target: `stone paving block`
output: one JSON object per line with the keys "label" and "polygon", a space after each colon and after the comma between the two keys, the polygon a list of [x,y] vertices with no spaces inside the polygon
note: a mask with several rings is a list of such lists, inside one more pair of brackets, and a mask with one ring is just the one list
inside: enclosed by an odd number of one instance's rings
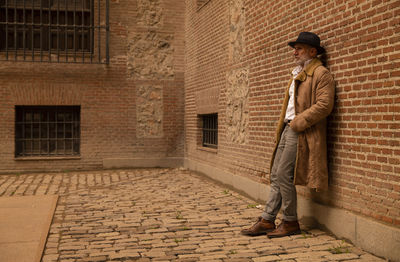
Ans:
{"label": "stone paving block", "polygon": [[[322,256],[324,255],[320,255],[319,251],[318,254],[314,254],[311,252],[300,252],[298,253],[292,253],[279,255],[279,256],[282,260],[289,259],[305,258],[309,258],[315,256]],[[329,252],[326,252],[325,255],[328,253],[329,255]]]}
{"label": "stone paving block", "polygon": [[206,255],[199,258],[200,261],[221,261],[221,259],[224,259],[229,258],[225,255],[221,254],[219,255]]}
{"label": "stone paving block", "polygon": [[266,262],[279,261],[282,259],[278,256],[274,255],[270,256],[266,256],[254,258],[253,259],[254,262]]}
{"label": "stone paving block", "polygon": [[298,241],[292,240],[287,240],[289,241],[285,241],[279,242],[279,245],[286,249],[303,248],[307,246],[302,243]]}
{"label": "stone paving block", "polygon": [[230,258],[248,258],[257,257],[258,255],[258,253],[251,250],[243,249],[239,250],[234,250],[236,251],[230,254],[229,255]]}
{"label": "stone paving block", "polygon": [[330,261],[325,258],[311,258],[307,257],[305,258],[296,258],[296,262],[325,262]]}
{"label": "stone paving block", "polygon": [[140,254],[144,257],[148,257],[153,258],[162,257],[166,256],[165,249],[151,249],[150,251],[144,252]]}
{"label": "stone paving block", "polygon": [[355,259],[359,258],[359,256],[353,253],[343,253],[341,254],[333,254],[325,256],[328,260],[335,261],[341,261],[346,260]]}
{"label": "stone paving block", "polygon": [[223,259],[224,262],[226,261],[229,262],[250,262],[253,260],[250,258],[230,258],[226,259]]}
{"label": "stone paving block", "polygon": [[58,261],[59,255],[57,254],[47,254],[49,255],[44,255],[42,259],[42,262],[54,262]]}
{"label": "stone paving block", "polygon": [[199,254],[191,253],[192,254],[188,254],[180,255],[177,257],[180,259],[186,259],[191,258],[191,259],[195,258],[199,258],[203,256],[203,254]]}
{"label": "stone paving block", "polygon": [[213,252],[220,251],[223,249],[220,247],[216,246],[214,247],[208,247],[198,248],[194,251],[197,253],[202,253],[207,254]]}

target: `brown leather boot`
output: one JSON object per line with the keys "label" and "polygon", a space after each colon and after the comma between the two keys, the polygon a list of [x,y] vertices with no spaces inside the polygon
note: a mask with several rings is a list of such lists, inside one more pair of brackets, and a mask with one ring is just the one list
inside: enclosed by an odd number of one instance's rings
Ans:
{"label": "brown leather boot", "polygon": [[271,231],[275,229],[275,225],[273,222],[266,220],[261,217],[259,217],[257,222],[251,227],[247,229],[243,229],[241,232],[243,235],[254,236],[264,235]]}
{"label": "brown leather boot", "polygon": [[282,220],[282,222],[274,231],[270,232],[267,234],[268,238],[274,238],[288,236],[298,234],[302,233],[301,232],[300,227],[298,223],[298,221],[286,221]]}

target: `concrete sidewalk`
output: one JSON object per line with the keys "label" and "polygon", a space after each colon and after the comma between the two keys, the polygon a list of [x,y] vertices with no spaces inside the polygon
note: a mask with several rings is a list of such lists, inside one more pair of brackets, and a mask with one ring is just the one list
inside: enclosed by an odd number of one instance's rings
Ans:
{"label": "concrete sidewalk", "polygon": [[255,202],[192,172],[181,169],[136,169],[134,170],[118,170],[45,174],[7,175],[0,175],[0,196],[11,196],[55,194],[59,195],[59,199],[42,260],[44,262],[60,261],[64,262],[93,261],[282,261],[302,262],[333,261],[384,261],[326,233],[317,229],[307,229],[300,235],[269,240],[266,236],[254,237],[242,236],[239,230],[252,224],[261,211]]}

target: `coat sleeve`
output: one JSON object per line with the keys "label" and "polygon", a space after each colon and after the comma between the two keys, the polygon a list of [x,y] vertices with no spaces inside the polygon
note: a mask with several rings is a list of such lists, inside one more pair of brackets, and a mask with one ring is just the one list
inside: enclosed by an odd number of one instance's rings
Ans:
{"label": "coat sleeve", "polygon": [[322,74],[316,82],[316,86],[315,90],[316,96],[316,102],[309,108],[297,115],[290,124],[290,126],[293,130],[297,132],[301,132],[317,123],[328,116],[331,112],[333,108],[334,103],[335,87],[333,78],[329,71],[325,69]]}

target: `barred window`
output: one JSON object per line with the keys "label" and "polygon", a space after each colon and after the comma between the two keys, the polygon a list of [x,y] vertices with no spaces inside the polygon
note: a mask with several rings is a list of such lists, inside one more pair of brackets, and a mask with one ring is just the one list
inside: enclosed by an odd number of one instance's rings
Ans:
{"label": "barred window", "polygon": [[80,106],[16,106],[15,139],[15,153],[16,157],[33,156],[75,156],[80,154]]}
{"label": "barred window", "polygon": [[[0,42],[1,60],[28,61],[66,62],[93,63],[108,63],[108,0],[106,0],[106,5],[100,3],[105,0],[97,0],[96,5],[94,0],[0,0]],[[106,42],[104,45],[101,41],[101,36]],[[106,50],[102,53],[102,48]],[[102,8],[106,11],[101,12]]]}
{"label": "barred window", "polygon": [[208,114],[206,115],[201,115],[202,123],[202,146],[207,147],[213,148],[217,148],[218,144],[218,114]]}

